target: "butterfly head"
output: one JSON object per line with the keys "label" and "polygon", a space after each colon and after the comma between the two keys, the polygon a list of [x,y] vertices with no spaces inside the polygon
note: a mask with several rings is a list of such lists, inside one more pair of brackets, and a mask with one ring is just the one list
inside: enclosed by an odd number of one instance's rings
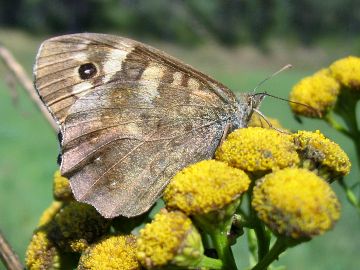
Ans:
{"label": "butterfly head", "polygon": [[263,99],[265,98],[266,94],[267,93],[245,93],[247,94],[242,94],[238,99],[238,107],[236,115],[236,121],[233,121],[236,123],[235,128],[239,128],[246,127],[246,126],[250,119],[254,111],[257,111],[259,108]]}
{"label": "butterfly head", "polygon": [[248,97],[248,104],[252,112],[255,110],[259,109],[261,103],[267,94],[267,93],[263,92],[265,93],[261,93],[249,94]]}

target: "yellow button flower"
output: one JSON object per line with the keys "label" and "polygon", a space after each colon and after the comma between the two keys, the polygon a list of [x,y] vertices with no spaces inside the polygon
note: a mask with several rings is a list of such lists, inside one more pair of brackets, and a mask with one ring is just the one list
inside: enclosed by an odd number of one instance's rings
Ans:
{"label": "yellow button flower", "polygon": [[[300,103],[302,104],[289,103],[292,110],[295,114],[311,117],[318,118],[323,116],[327,114],[334,106],[337,100],[338,95],[340,90],[340,85],[335,79],[328,75],[328,72],[325,70],[321,70],[313,75],[305,78],[295,85],[292,90],[289,97],[290,100],[296,102]],[[305,106],[300,104],[309,105],[310,107]]]}
{"label": "yellow button flower", "polygon": [[351,89],[358,91],[360,90],[360,58],[358,57],[352,56],[348,56],[348,57],[338,60],[332,64],[330,66],[331,75],[343,85]]}
{"label": "yellow button flower", "polygon": [[325,137],[319,130],[314,132],[304,131],[299,131],[292,135],[295,143],[298,147],[300,151],[300,155],[303,160],[308,160],[312,161],[312,166],[308,169],[317,169],[322,176],[322,174],[326,175],[331,179],[336,177],[341,176],[347,175],[350,171],[351,165],[349,158],[339,145]]}
{"label": "yellow button flower", "polygon": [[69,180],[61,175],[59,170],[58,170],[54,173],[53,188],[53,195],[56,200],[63,201],[69,201],[74,199],[73,196],[71,189]]}
{"label": "yellow button flower", "polygon": [[340,217],[340,205],[335,194],[332,190],[329,184],[313,173],[305,169],[291,168],[287,168],[267,175],[256,186],[253,191],[252,205],[256,212],[259,218],[277,234],[287,236],[296,239],[307,239],[319,235],[332,228],[334,224]]}
{"label": "yellow button flower", "polygon": [[222,145],[216,150],[216,159],[223,161],[234,167],[250,172],[265,172],[277,169],[294,166],[299,163],[299,158],[295,146],[292,141],[292,137],[288,134],[282,133],[272,129],[266,129],[258,127],[251,127],[239,129],[230,134]]}
{"label": "yellow button flower", "polygon": [[179,209],[187,214],[202,214],[221,209],[241,196],[248,188],[250,180],[246,173],[239,169],[233,168],[222,162],[214,160],[204,160],[188,167],[176,174],[170,182],[164,193],[164,197],[167,207],[175,209]]}
{"label": "yellow button flower", "polygon": [[40,218],[38,223],[38,227],[46,225],[50,223],[53,219],[55,215],[59,212],[63,205],[63,203],[58,201],[55,201],[51,203],[51,204],[42,214]]}
{"label": "yellow button flower", "polygon": [[137,241],[137,256],[140,261],[147,269],[151,269],[159,267],[174,266],[174,265],[184,267],[197,265],[204,256],[204,250],[202,244],[200,235],[188,217],[180,211],[168,212],[165,209],[157,214],[152,222],[148,224],[140,231],[140,235]]}
{"label": "yellow button flower", "polygon": [[29,270],[50,269],[61,269],[60,265],[60,261],[59,252],[55,246],[48,237],[47,231],[43,230],[38,230],[40,231],[35,232],[27,249],[25,259],[26,268]]}
{"label": "yellow button flower", "polygon": [[109,221],[104,218],[91,206],[86,204],[75,202],[70,202],[57,213],[53,219],[52,225],[49,234],[52,240],[63,250],[73,252],[80,252],[84,250],[92,243],[107,232],[110,225]]}
{"label": "yellow button flower", "polygon": [[78,268],[76,269],[83,270],[92,270],[104,269],[134,270],[141,269],[140,263],[138,261],[136,257],[136,240],[135,236],[131,235],[112,235],[92,245],[81,255]]}

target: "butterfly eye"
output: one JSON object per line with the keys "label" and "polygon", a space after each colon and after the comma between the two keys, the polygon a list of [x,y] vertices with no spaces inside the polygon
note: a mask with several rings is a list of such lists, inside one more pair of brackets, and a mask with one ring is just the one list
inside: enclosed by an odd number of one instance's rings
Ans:
{"label": "butterfly eye", "polygon": [[80,77],[80,78],[84,80],[89,79],[95,76],[97,72],[97,70],[96,66],[92,63],[88,63],[81,65],[78,70]]}

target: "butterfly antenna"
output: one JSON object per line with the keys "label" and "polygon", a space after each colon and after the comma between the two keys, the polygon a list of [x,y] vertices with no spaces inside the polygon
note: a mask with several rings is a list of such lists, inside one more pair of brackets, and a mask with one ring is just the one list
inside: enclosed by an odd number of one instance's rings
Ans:
{"label": "butterfly antenna", "polygon": [[253,95],[260,95],[267,96],[278,99],[284,101],[294,104],[300,105],[305,107],[313,111],[317,116],[322,117],[321,112],[318,111],[318,110],[311,106],[310,105],[299,102],[294,101],[283,98],[276,96],[270,94],[266,92],[261,92],[263,93],[256,93]]}
{"label": "butterfly antenna", "polygon": [[257,90],[257,89],[267,81],[270,79],[283,71],[288,70],[286,69],[292,68],[292,65],[290,64],[288,64],[284,66],[279,70],[267,77],[259,83],[258,84],[254,89],[253,92],[254,94]]}

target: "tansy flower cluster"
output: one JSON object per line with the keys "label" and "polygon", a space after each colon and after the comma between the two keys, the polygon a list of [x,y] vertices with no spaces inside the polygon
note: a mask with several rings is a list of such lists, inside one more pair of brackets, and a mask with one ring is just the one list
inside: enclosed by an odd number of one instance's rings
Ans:
{"label": "tansy flower cluster", "polygon": [[294,238],[310,238],[323,232],[332,227],[339,218],[339,212],[340,206],[335,194],[327,183],[314,173],[305,169],[293,168],[287,168],[267,175],[254,187],[252,205],[257,213],[259,218],[277,234],[288,236]]}
{"label": "tansy flower cluster", "polygon": [[[290,103],[291,108],[296,114],[316,118],[321,117],[325,115],[334,107],[337,100],[338,95],[340,92],[340,84],[334,78],[329,75],[329,72],[323,71],[318,72],[311,76],[304,78],[299,83],[294,86],[289,98],[292,102],[293,101],[297,103]],[[308,106],[304,106],[304,104]]]}
{"label": "tansy flower cluster", "polygon": [[290,94],[290,100],[293,101],[290,105],[295,114],[308,117],[322,118],[327,119],[328,115],[339,107],[338,105],[343,104],[342,100],[349,95],[354,99],[359,99],[360,83],[360,57],[350,56],[336,61],[327,68],[325,68],[308,77],[304,78],[294,86]]}
{"label": "tansy flower cluster", "polygon": [[[299,244],[325,232],[333,227],[340,216],[340,204],[330,186],[331,182],[349,173],[350,165],[348,157],[341,148],[318,131],[314,132],[302,131],[295,133],[287,133],[257,126],[234,130],[217,149],[215,159],[200,161],[185,168],[172,177],[162,196],[166,206],[152,217],[146,215],[132,219],[118,217],[112,220],[104,218],[91,206],[74,201],[69,188],[68,180],[56,172],[54,178],[54,201],[41,217],[26,254],[26,264],[28,269],[96,269],[237,269],[231,247],[244,231],[255,232],[258,254],[253,254],[258,262],[252,269],[264,269],[288,247]],[[276,239],[274,246],[270,248],[270,235]]]}
{"label": "tansy flower cluster", "polygon": [[79,261],[79,264],[77,269],[82,270],[112,269],[134,269],[132,270],[140,269],[140,264],[135,255],[136,253],[136,240],[135,236],[131,235],[109,235],[88,247],[82,254]]}
{"label": "tansy flower cluster", "polygon": [[[303,79],[293,87],[290,97],[291,102],[290,105],[294,115],[307,117],[318,118],[324,121],[333,128],[347,137],[353,142],[355,151],[360,162],[360,136],[359,121],[357,111],[357,105],[360,99],[360,57],[352,56],[348,56],[334,62],[328,67],[321,70],[310,76]],[[303,140],[311,144],[303,149],[303,153],[309,155],[313,155],[312,160],[308,165],[312,166],[320,160],[324,166],[321,170],[320,174],[324,174],[325,178],[328,178],[327,174],[335,176],[343,174],[343,170],[348,170],[349,163],[342,152],[342,150],[335,150],[331,143],[323,143],[322,147],[317,140],[318,135],[311,135],[312,139],[308,137],[309,134],[302,133],[298,135],[299,142]],[[360,197],[356,194],[360,193],[354,189],[360,186],[360,180],[351,186],[342,180],[339,182],[344,191],[349,202],[360,212]],[[328,160],[324,160],[322,155],[328,146],[335,153],[332,157],[327,157]],[[330,159],[334,162],[334,159],[339,159],[338,167],[335,168],[327,165]],[[314,151],[314,144],[321,148]],[[300,136],[305,136],[301,140]]]}
{"label": "tansy flower cluster", "polygon": [[154,268],[169,265],[186,267],[191,266],[195,267],[200,264],[204,256],[204,249],[201,241],[201,237],[198,231],[190,219],[186,215],[179,211],[175,211],[169,212],[165,210],[161,210],[155,217],[153,221],[145,226],[145,228],[140,231],[140,235],[137,244],[138,250],[137,257],[146,268]]}
{"label": "tansy flower cluster", "polygon": [[216,159],[223,161],[234,167],[241,169],[248,172],[259,173],[271,171],[271,170],[294,166],[299,163],[299,158],[297,154],[296,149],[292,141],[292,137],[288,134],[279,132],[273,129],[266,129],[258,127],[252,127],[254,128],[239,129],[230,134],[225,142],[216,150]]}

